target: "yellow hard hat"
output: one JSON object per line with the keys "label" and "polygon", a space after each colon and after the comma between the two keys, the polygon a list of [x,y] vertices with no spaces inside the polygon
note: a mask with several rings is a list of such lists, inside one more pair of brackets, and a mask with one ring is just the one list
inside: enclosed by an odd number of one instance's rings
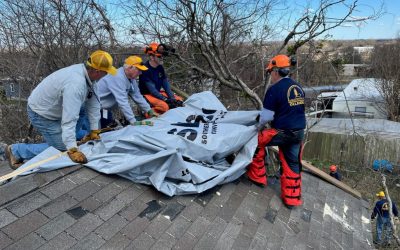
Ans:
{"label": "yellow hard hat", "polygon": [[382,191],[381,191],[375,195],[378,197],[385,197],[385,193]]}
{"label": "yellow hard hat", "polygon": [[117,69],[113,66],[113,60],[110,54],[107,52],[101,50],[97,50],[91,54],[86,64],[91,67],[98,70],[104,71],[112,75],[114,75],[117,73]]}
{"label": "yellow hard hat", "polygon": [[137,56],[128,56],[130,57],[126,58],[125,63],[127,65],[133,66],[137,68],[142,71],[145,71],[149,69],[144,65],[143,66],[143,62],[141,58]]}

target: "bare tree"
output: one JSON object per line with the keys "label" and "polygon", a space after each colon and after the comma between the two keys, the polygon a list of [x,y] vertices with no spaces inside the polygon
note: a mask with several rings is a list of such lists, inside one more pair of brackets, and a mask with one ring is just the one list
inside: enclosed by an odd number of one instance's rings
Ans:
{"label": "bare tree", "polygon": [[398,39],[392,44],[376,47],[372,55],[371,64],[371,69],[374,76],[378,79],[379,83],[378,87],[381,94],[384,100],[385,106],[386,111],[388,115],[388,119],[393,121],[400,122],[400,60],[398,56],[397,56],[400,52],[400,39]]}
{"label": "bare tree", "polygon": [[26,108],[26,99],[29,93],[43,77],[62,67],[83,61],[87,56],[89,50],[101,48],[116,44],[114,35],[104,7],[92,0],[50,0],[38,1],[22,0],[18,1],[4,0],[0,2],[0,80],[11,80],[18,86],[19,94],[11,100],[2,101],[2,113],[0,129],[3,131],[3,135],[10,141],[26,136],[28,126],[25,112]]}
{"label": "bare tree", "polygon": [[[262,106],[261,100],[258,94],[262,95],[263,91],[255,92],[262,86],[263,70],[266,59],[274,53],[282,53],[283,49],[287,48],[290,54],[295,54],[300,47],[318,37],[346,22],[356,22],[361,20],[350,16],[358,8],[358,1],[334,0],[320,0],[318,6],[311,12],[310,5],[297,7],[303,10],[304,14],[297,18],[288,11],[281,11],[285,1],[273,0],[243,1],[236,0],[226,1],[221,0],[205,1],[199,1],[175,0],[171,1],[149,0],[121,1],[122,7],[125,11],[126,18],[131,18],[130,29],[135,35],[136,41],[147,42],[154,40],[171,44],[179,49],[175,54],[182,66],[206,78],[214,79],[216,83],[238,92],[251,99],[257,108]],[[275,35],[284,32],[288,32],[282,43],[267,42]],[[343,14],[339,16],[330,16],[330,10],[341,7],[345,9]],[[246,73],[254,71],[255,65],[259,76],[253,79],[243,79]],[[375,13],[361,19],[366,20],[375,17]],[[283,17],[289,15],[289,19]]]}

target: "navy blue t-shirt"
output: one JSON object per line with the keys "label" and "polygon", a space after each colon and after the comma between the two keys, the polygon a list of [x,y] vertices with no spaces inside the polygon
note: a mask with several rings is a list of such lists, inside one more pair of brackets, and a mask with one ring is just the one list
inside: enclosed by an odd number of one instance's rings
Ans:
{"label": "navy blue t-shirt", "polygon": [[290,78],[282,78],[281,80],[274,84],[268,89],[263,102],[263,108],[276,112],[274,114],[274,118],[272,122],[272,127],[276,129],[304,129],[306,126],[305,112],[304,101],[305,94],[301,86],[296,82]]}
{"label": "navy blue t-shirt", "polygon": [[163,98],[160,93],[161,88],[163,88],[169,97],[173,97],[173,95],[169,85],[165,71],[162,65],[159,65],[155,68],[151,66],[150,65],[149,61],[147,61],[144,65],[149,69],[145,71],[142,71],[142,73],[139,77],[139,88],[142,95],[149,94],[153,95],[159,99],[163,99]]}
{"label": "navy blue t-shirt", "polygon": [[[389,203],[387,199],[383,199],[376,202],[371,218],[375,218],[377,214],[378,215],[381,216],[385,218],[389,218]],[[392,202],[392,211],[394,215],[394,216],[398,216],[398,211],[396,206],[394,202]]]}

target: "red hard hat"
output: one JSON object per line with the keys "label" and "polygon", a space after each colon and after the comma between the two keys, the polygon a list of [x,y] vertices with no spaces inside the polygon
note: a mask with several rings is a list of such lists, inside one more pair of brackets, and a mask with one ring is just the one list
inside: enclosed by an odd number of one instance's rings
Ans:
{"label": "red hard hat", "polygon": [[337,166],[335,165],[331,165],[330,167],[330,171],[333,172],[337,170]]}
{"label": "red hard hat", "polygon": [[286,68],[291,66],[291,62],[289,57],[285,55],[281,54],[279,55],[277,55],[271,59],[269,63],[266,68],[267,71],[270,72],[271,72],[273,68]]}

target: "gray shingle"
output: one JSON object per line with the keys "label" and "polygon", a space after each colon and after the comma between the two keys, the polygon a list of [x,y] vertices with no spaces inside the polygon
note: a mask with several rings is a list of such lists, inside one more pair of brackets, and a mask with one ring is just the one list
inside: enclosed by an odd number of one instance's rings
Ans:
{"label": "gray shingle", "polygon": [[149,235],[154,238],[159,238],[167,229],[172,223],[171,221],[164,216],[160,214],[153,220],[151,222],[145,230],[145,232]]}
{"label": "gray shingle", "polygon": [[36,232],[48,241],[75,223],[76,220],[69,215],[65,213],[63,213],[58,216],[37,230],[36,231]]}
{"label": "gray shingle", "polygon": [[181,216],[179,216],[174,220],[172,224],[166,231],[166,233],[170,234],[172,236],[177,239],[178,238],[182,237],[182,236],[190,225],[191,225],[190,221],[185,218]]}
{"label": "gray shingle", "polygon": [[18,219],[16,216],[11,213],[6,209],[1,209],[0,212],[0,228],[2,228],[13,222]]}
{"label": "gray shingle", "polygon": [[12,239],[11,239],[1,231],[0,232],[0,249],[4,249],[4,248],[14,242],[13,241]]}
{"label": "gray shingle", "polygon": [[116,214],[103,224],[95,230],[96,235],[97,234],[104,239],[107,240],[111,239],[114,235],[120,231],[124,226],[128,224],[128,221],[124,218],[117,214]]}
{"label": "gray shingle", "polygon": [[7,250],[11,250],[30,249],[35,249],[37,248],[46,242],[45,240],[35,233],[30,233],[30,234],[11,245],[6,248]]}
{"label": "gray shingle", "polygon": [[38,183],[34,180],[33,175],[29,175],[27,176],[19,177],[19,178],[4,185],[0,186],[0,206],[4,205],[9,202],[30,192],[38,187]]}
{"label": "gray shingle", "polygon": [[80,219],[73,225],[65,231],[76,239],[80,240],[84,238],[85,236],[89,234],[103,223],[103,221],[97,216],[91,213],[89,213]]}
{"label": "gray shingle", "polygon": [[55,249],[59,250],[68,249],[77,243],[77,240],[71,236],[64,232],[62,232],[52,239],[40,247],[39,250],[55,250]]}
{"label": "gray shingle", "polygon": [[71,190],[78,186],[78,184],[70,180],[70,178],[66,177],[61,178],[63,179],[57,180],[57,181],[41,190],[41,194],[42,193],[51,199],[54,199],[61,196],[61,195],[65,194]]}
{"label": "gray shingle", "polygon": [[26,235],[37,229],[46,223],[49,219],[41,213],[36,210],[29,214],[24,216],[3,228],[2,231],[8,235],[8,236],[14,240],[16,240],[20,239]]}
{"label": "gray shingle", "polygon": [[118,233],[115,235],[103,245],[102,245],[100,249],[103,250],[109,250],[114,249],[112,250],[120,249],[124,249],[130,244],[131,240],[122,234],[120,233]]}
{"label": "gray shingle", "polygon": [[172,236],[166,233],[165,233],[154,243],[150,249],[157,250],[171,249],[175,244],[176,243],[176,239]]}
{"label": "gray shingle", "polygon": [[46,197],[46,196],[39,192],[32,193],[34,194],[24,196],[17,200],[7,207],[7,209],[19,217],[23,216],[42,206],[50,201],[50,199]]}
{"label": "gray shingle", "polygon": [[150,248],[156,241],[155,239],[145,232],[143,232],[126,248],[131,249],[150,249]]}
{"label": "gray shingle", "polygon": [[133,240],[143,231],[144,231],[146,227],[150,224],[150,221],[145,217],[137,217],[132,221],[120,231],[123,234],[130,239]]}
{"label": "gray shingle", "polygon": [[81,201],[87,198],[98,191],[103,187],[92,180],[90,180],[79,186],[73,189],[69,192],[69,195],[76,199],[76,200]]}
{"label": "gray shingle", "polygon": [[79,202],[76,200],[68,194],[64,195],[59,197],[53,200],[41,208],[40,207],[40,211],[48,217],[53,218],[57,216],[70,208],[74,206]]}
{"label": "gray shingle", "polygon": [[97,249],[102,246],[105,242],[106,241],[94,233],[90,233],[89,235],[82,239],[77,242],[71,249],[78,250],[92,250]]}
{"label": "gray shingle", "polygon": [[221,236],[218,240],[214,248],[215,249],[231,249],[234,243],[237,236],[239,235],[242,225],[237,224],[232,222],[230,222],[225,229]]}
{"label": "gray shingle", "polygon": [[120,212],[119,214],[129,221],[131,221],[137,217],[147,206],[142,200],[138,199],[137,199],[131,203]]}
{"label": "gray shingle", "polygon": [[212,249],[215,245],[219,239],[221,234],[222,234],[225,229],[227,225],[227,222],[222,219],[218,217],[217,216],[211,224],[210,224],[205,233],[198,242],[195,246],[195,249]]}
{"label": "gray shingle", "polygon": [[105,221],[109,219],[117,213],[123,208],[125,207],[126,203],[123,201],[116,199],[114,199],[107,203],[103,206],[97,209],[94,213],[100,217],[101,219]]}

